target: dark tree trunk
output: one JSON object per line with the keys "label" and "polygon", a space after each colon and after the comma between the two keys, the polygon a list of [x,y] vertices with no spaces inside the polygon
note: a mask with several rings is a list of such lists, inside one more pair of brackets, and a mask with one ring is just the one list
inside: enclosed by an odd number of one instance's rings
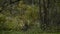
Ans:
{"label": "dark tree trunk", "polygon": [[49,0],[40,0],[40,4],[39,2],[40,6],[39,5],[40,9],[40,16],[41,24],[40,22],[41,26],[40,24],[41,28],[41,29],[45,30],[49,24],[48,22],[48,18],[49,6]]}

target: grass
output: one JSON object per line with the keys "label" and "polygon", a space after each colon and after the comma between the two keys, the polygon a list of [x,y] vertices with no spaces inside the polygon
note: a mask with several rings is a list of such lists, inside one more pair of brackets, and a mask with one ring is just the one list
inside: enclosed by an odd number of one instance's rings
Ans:
{"label": "grass", "polygon": [[0,34],[60,34],[60,32],[53,32],[55,33],[49,32],[51,33],[45,32],[41,32],[38,28],[37,30],[35,29],[31,30],[25,31],[0,31]]}
{"label": "grass", "polygon": [[11,31],[13,30],[9,31],[2,31],[4,30],[0,31],[0,34],[60,34],[60,32],[53,32],[55,33],[49,32],[51,33],[41,31],[40,28],[36,27],[31,29],[30,29],[26,31]]}
{"label": "grass", "polygon": [[60,34],[60,33],[44,33],[32,32],[26,32],[14,31],[0,31],[0,34]]}

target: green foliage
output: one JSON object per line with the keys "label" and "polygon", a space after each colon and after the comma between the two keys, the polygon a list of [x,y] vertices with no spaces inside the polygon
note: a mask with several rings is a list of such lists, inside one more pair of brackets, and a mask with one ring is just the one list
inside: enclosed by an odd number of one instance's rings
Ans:
{"label": "green foliage", "polygon": [[[16,1],[16,0],[11,0],[14,4],[10,4],[10,2],[9,2],[10,0],[8,1],[8,0],[5,1],[5,0],[0,0],[0,10],[1,12],[0,12],[0,29],[2,29],[3,30],[4,29],[4,30],[21,30],[22,29],[25,23],[28,24],[28,26],[30,26],[32,28],[34,27],[35,28],[36,27],[36,28],[33,33],[35,32],[35,30],[39,30],[37,29],[38,25],[40,27],[41,24],[40,23],[39,17],[41,17],[41,16],[39,16],[40,14],[39,14],[40,11],[39,10],[40,9],[38,5],[39,4],[39,0],[33,0],[33,1],[32,0],[20,0],[19,2],[14,3],[14,1]],[[58,24],[59,24],[60,21],[60,3],[54,3],[54,0],[50,1],[51,3],[49,5],[51,5],[51,6],[49,6],[49,8],[47,13],[49,13],[46,18],[48,18],[49,24],[48,27],[46,29],[50,29],[51,31],[54,31],[60,28]],[[44,11],[43,7],[41,10]],[[43,12],[41,14],[43,14],[42,16],[44,16]],[[42,24],[42,25],[45,25],[45,24]],[[59,0],[57,2],[59,2]],[[5,4],[4,2],[6,2]],[[43,19],[44,17],[42,18]],[[57,5],[55,6],[55,5]],[[48,31],[46,30],[46,31]],[[43,4],[43,3],[42,3]],[[48,4],[48,3],[47,3]],[[56,8],[57,7],[57,8]],[[1,10],[2,10],[2,11]],[[33,29],[32,29],[33,30]]]}
{"label": "green foliage", "polygon": [[28,6],[27,11],[26,9],[26,13],[27,19],[33,19],[38,18],[38,7],[34,6]]}
{"label": "green foliage", "polygon": [[4,28],[4,24],[6,20],[6,18],[5,20],[6,16],[2,14],[0,14],[0,29]]}

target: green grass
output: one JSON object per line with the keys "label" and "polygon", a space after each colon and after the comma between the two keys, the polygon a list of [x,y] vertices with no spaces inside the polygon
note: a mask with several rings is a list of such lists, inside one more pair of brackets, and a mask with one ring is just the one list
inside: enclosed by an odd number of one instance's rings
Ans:
{"label": "green grass", "polygon": [[60,33],[55,32],[57,33],[49,33],[47,32],[48,33],[44,32],[32,31],[24,31],[26,32],[20,31],[0,31],[0,34],[60,34]]}
{"label": "green grass", "polygon": [[9,31],[0,31],[0,34],[60,34],[60,32],[56,32],[52,33],[52,32],[49,33],[45,31],[44,32],[39,29],[41,28],[36,27],[31,29],[30,29],[26,31],[11,31],[13,30]]}

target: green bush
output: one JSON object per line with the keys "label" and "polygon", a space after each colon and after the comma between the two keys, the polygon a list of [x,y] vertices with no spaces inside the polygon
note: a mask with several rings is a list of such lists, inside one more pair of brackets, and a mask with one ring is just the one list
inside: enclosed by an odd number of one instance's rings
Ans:
{"label": "green bush", "polygon": [[0,14],[0,28],[1,30],[4,26],[4,24],[6,20],[6,16],[2,14]]}

